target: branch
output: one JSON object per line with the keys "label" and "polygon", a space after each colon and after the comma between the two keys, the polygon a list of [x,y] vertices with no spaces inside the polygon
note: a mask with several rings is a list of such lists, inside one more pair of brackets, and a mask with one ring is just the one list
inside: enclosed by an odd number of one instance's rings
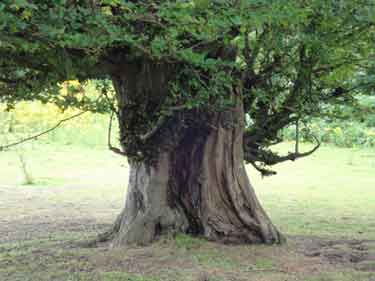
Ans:
{"label": "branch", "polygon": [[287,154],[289,155],[281,156],[275,155],[275,157],[274,157],[268,161],[267,165],[272,165],[289,160],[294,161],[300,158],[306,157],[312,154],[319,148],[321,144],[319,140],[314,136],[314,140],[315,139],[317,143],[315,147],[307,152],[302,153],[296,152]]}
{"label": "branch", "polygon": [[139,135],[140,140],[145,141],[152,137],[153,136],[161,129],[167,119],[167,115],[161,115],[159,119],[157,121],[155,125],[151,130],[144,134],[140,136]]}
{"label": "branch", "polygon": [[108,146],[109,150],[110,150],[115,153],[123,156],[127,156],[125,152],[121,151],[119,148],[115,147],[112,146],[111,141],[111,137],[112,125],[113,117],[116,112],[114,111],[113,110],[109,121],[108,132]]}
{"label": "branch", "polygon": [[244,44],[243,55],[245,59],[247,66],[248,70],[253,71],[253,67],[256,59],[260,51],[261,45],[266,36],[268,31],[267,27],[265,27],[264,31],[260,34],[257,40],[253,49],[250,48],[249,36],[249,32],[247,31],[245,32],[244,37]]}
{"label": "branch", "polygon": [[259,171],[263,176],[268,176],[275,175],[276,172],[265,168],[258,165],[257,162],[261,163],[264,165],[270,165],[270,166],[286,161],[291,160],[289,161],[294,161],[300,158],[307,157],[313,153],[319,148],[321,144],[319,140],[314,136],[313,136],[317,143],[317,145],[312,149],[304,153],[300,153],[297,151],[284,156],[280,156],[274,152],[265,150],[259,147],[255,149],[256,148],[244,147],[244,157],[247,162],[253,165],[255,169]]}
{"label": "branch", "polygon": [[86,110],[61,120],[54,126],[50,128],[49,129],[35,135],[25,138],[13,143],[7,145],[1,146],[0,147],[0,151],[3,151],[11,147],[16,146],[20,144],[24,143],[28,141],[34,140],[41,136],[45,135],[61,126],[63,123],[80,116],[87,112],[87,110]]}
{"label": "branch", "polygon": [[168,114],[165,114],[161,115],[155,124],[155,126],[150,130],[146,133],[140,136],[139,135],[140,140],[145,141],[152,137],[153,136],[161,129],[168,117],[170,115],[175,111],[181,110],[186,108],[187,107],[183,105],[181,106],[174,106],[169,108],[169,110]]}
{"label": "branch", "polygon": [[295,138],[295,153],[298,153],[299,151],[299,121],[297,118],[296,123],[295,127],[296,125]]}
{"label": "branch", "polygon": [[138,16],[134,18],[135,21],[139,21],[145,23],[153,24],[158,26],[163,29],[167,29],[167,26],[165,25],[161,22],[160,23],[159,19],[153,14],[148,13],[150,14],[145,14]]}
{"label": "branch", "polygon": [[257,171],[261,173],[262,177],[276,175],[277,173],[275,171],[268,169],[262,167],[257,164],[255,163],[257,162],[250,162],[250,163]]}

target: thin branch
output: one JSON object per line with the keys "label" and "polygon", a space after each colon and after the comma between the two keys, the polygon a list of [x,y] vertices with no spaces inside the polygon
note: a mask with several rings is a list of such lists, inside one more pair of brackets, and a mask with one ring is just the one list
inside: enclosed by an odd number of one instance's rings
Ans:
{"label": "thin branch", "polygon": [[114,112],[119,120],[120,115],[118,110],[117,110],[115,105],[114,102],[112,102],[110,98],[107,93],[108,92],[104,92],[101,94],[103,94],[109,106],[112,111],[112,115]]}
{"label": "thin branch", "polygon": [[32,136],[25,138],[13,143],[6,145],[0,146],[0,151],[3,151],[11,147],[16,146],[29,141],[37,139],[39,137],[49,133],[54,130],[61,126],[64,123],[68,121],[78,117],[82,115],[87,112],[89,111],[87,110],[85,110],[69,117],[65,118],[61,120],[52,127],[42,132]]}
{"label": "thin branch", "polygon": [[147,140],[156,134],[156,132],[160,130],[164,124],[167,119],[167,115],[162,115],[157,121],[155,125],[151,130],[144,134],[140,136],[139,135],[140,140],[145,141]]}
{"label": "thin branch", "polygon": [[270,164],[268,165],[272,165],[289,160],[294,161],[300,158],[306,157],[312,154],[320,147],[321,143],[316,136],[313,136],[313,137],[317,143],[315,147],[308,151],[303,153],[296,152],[292,153],[289,153],[289,154],[285,156],[281,156],[275,157],[274,161]]}
{"label": "thin branch", "polygon": [[295,153],[298,153],[299,151],[299,121],[297,118],[296,122],[295,127],[296,125],[295,138]]}
{"label": "thin branch", "polygon": [[143,14],[145,15],[138,16],[134,18],[135,21],[139,21],[145,23],[153,24],[158,26],[163,29],[167,29],[167,26],[162,23],[163,22],[158,21],[158,17],[157,19],[153,14]]}
{"label": "thin branch", "polygon": [[123,156],[127,156],[125,152],[121,151],[119,148],[115,147],[112,146],[111,141],[112,123],[114,114],[117,112],[113,111],[110,117],[108,128],[108,137],[107,135],[108,143],[108,147],[111,151],[115,153]]}
{"label": "thin branch", "polygon": [[268,169],[262,167],[256,164],[256,162],[252,162],[254,161],[250,162],[250,163],[257,171],[261,173],[262,177],[266,176],[270,176],[278,174],[275,171]]}
{"label": "thin branch", "polygon": [[185,109],[187,107],[183,105],[181,106],[174,106],[169,108],[169,110],[168,114],[165,114],[161,115],[155,124],[155,125],[151,130],[144,134],[140,136],[139,135],[140,140],[145,141],[149,139],[157,133],[163,126],[170,115],[174,113],[173,112]]}
{"label": "thin branch", "polygon": [[[263,167],[267,165],[272,166],[276,164],[290,160],[290,161],[294,161],[300,158],[306,157],[312,154],[320,147],[321,143],[316,136],[312,135],[317,143],[315,147],[308,151],[303,153],[296,151],[293,153],[289,153],[285,156],[281,156],[271,151],[264,150],[260,148],[251,148],[247,146],[244,147],[244,155],[245,161],[253,165],[255,169],[259,171],[263,176],[270,176],[276,174],[276,172]],[[261,163],[262,165],[261,167],[256,163]]]}

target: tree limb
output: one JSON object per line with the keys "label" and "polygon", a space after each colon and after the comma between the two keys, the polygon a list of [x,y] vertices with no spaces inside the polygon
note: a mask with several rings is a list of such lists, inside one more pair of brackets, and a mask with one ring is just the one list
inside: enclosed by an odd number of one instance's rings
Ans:
{"label": "tree limb", "polygon": [[256,163],[262,163],[263,165],[267,165],[272,166],[276,164],[290,160],[290,161],[294,161],[300,158],[307,157],[313,153],[319,148],[321,144],[317,137],[313,136],[317,143],[312,149],[306,152],[301,153],[296,150],[295,152],[291,152],[286,155],[281,156],[276,153],[269,150],[262,149],[261,147],[253,148],[248,146],[244,146],[244,157],[245,161],[253,165],[255,169],[259,171],[263,176],[268,176],[276,174],[276,172],[265,168]]}
{"label": "tree limb", "polygon": [[181,110],[186,108],[187,107],[183,105],[181,106],[174,106],[169,108],[169,112],[170,113],[161,115],[155,124],[155,126],[150,130],[146,133],[140,136],[139,135],[140,140],[145,141],[152,137],[153,136],[161,129],[170,114],[171,114],[175,111]]}
{"label": "tree limb", "polygon": [[0,151],[3,151],[11,147],[16,146],[20,144],[24,143],[28,141],[34,140],[41,136],[45,135],[61,126],[63,123],[80,116],[87,112],[87,110],[78,113],[69,117],[65,118],[61,120],[52,127],[42,132],[37,134],[20,140],[10,144],[6,145],[0,146]]}
{"label": "tree limb", "polygon": [[111,143],[111,137],[112,125],[113,117],[116,112],[114,111],[112,111],[112,113],[110,117],[108,128],[108,134],[107,138],[108,142],[108,146],[109,150],[110,150],[115,153],[123,156],[127,156],[127,154],[120,149],[116,147],[113,147]]}
{"label": "tree limb", "polygon": [[261,167],[260,165],[256,164],[257,163],[253,161],[249,163],[257,170],[257,171],[261,173],[262,177],[267,176],[271,176],[277,174],[276,171],[275,171]]}

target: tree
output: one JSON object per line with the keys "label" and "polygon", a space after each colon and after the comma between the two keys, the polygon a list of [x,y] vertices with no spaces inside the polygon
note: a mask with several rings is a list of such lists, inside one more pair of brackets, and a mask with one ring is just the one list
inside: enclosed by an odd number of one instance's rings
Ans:
{"label": "tree", "polygon": [[[55,103],[63,107],[75,106],[94,111],[112,110],[119,120],[121,149],[110,146],[113,150],[128,157],[130,165],[130,177],[125,207],[110,231],[100,236],[98,241],[113,239],[115,244],[149,243],[164,233],[184,232],[203,236],[211,240],[236,243],[280,243],[285,240],[268,217],[258,201],[245,170],[244,161],[252,164],[264,175],[274,174],[267,166],[309,155],[317,149],[303,153],[297,151],[281,156],[271,151],[268,146],[282,141],[281,129],[291,124],[324,114],[329,106],[352,101],[356,93],[366,91],[374,86],[373,79],[354,79],[373,67],[370,62],[373,57],[375,10],[372,0],[342,1],[338,0],[292,1],[232,0],[129,1],[121,0],[19,0],[15,1],[5,0],[0,3],[0,99],[10,106],[20,100],[38,100]],[[103,94],[95,101],[75,95],[60,96],[58,90],[62,82],[74,79],[84,82],[95,78]],[[113,85],[115,101],[111,101],[111,81]]]}

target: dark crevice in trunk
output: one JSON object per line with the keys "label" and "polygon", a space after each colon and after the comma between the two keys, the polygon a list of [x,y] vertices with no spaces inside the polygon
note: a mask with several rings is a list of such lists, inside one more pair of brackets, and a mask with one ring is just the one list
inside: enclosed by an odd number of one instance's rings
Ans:
{"label": "dark crevice in trunk", "polygon": [[202,235],[204,232],[200,217],[201,196],[202,166],[204,145],[208,134],[207,129],[197,128],[190,128],[185,131],[184,136],[179,144],[171,154],[170,180],[169,187],[174,198],[182,208],[189,222],[189,227],[187,230],[188,233],[196,235]]}

